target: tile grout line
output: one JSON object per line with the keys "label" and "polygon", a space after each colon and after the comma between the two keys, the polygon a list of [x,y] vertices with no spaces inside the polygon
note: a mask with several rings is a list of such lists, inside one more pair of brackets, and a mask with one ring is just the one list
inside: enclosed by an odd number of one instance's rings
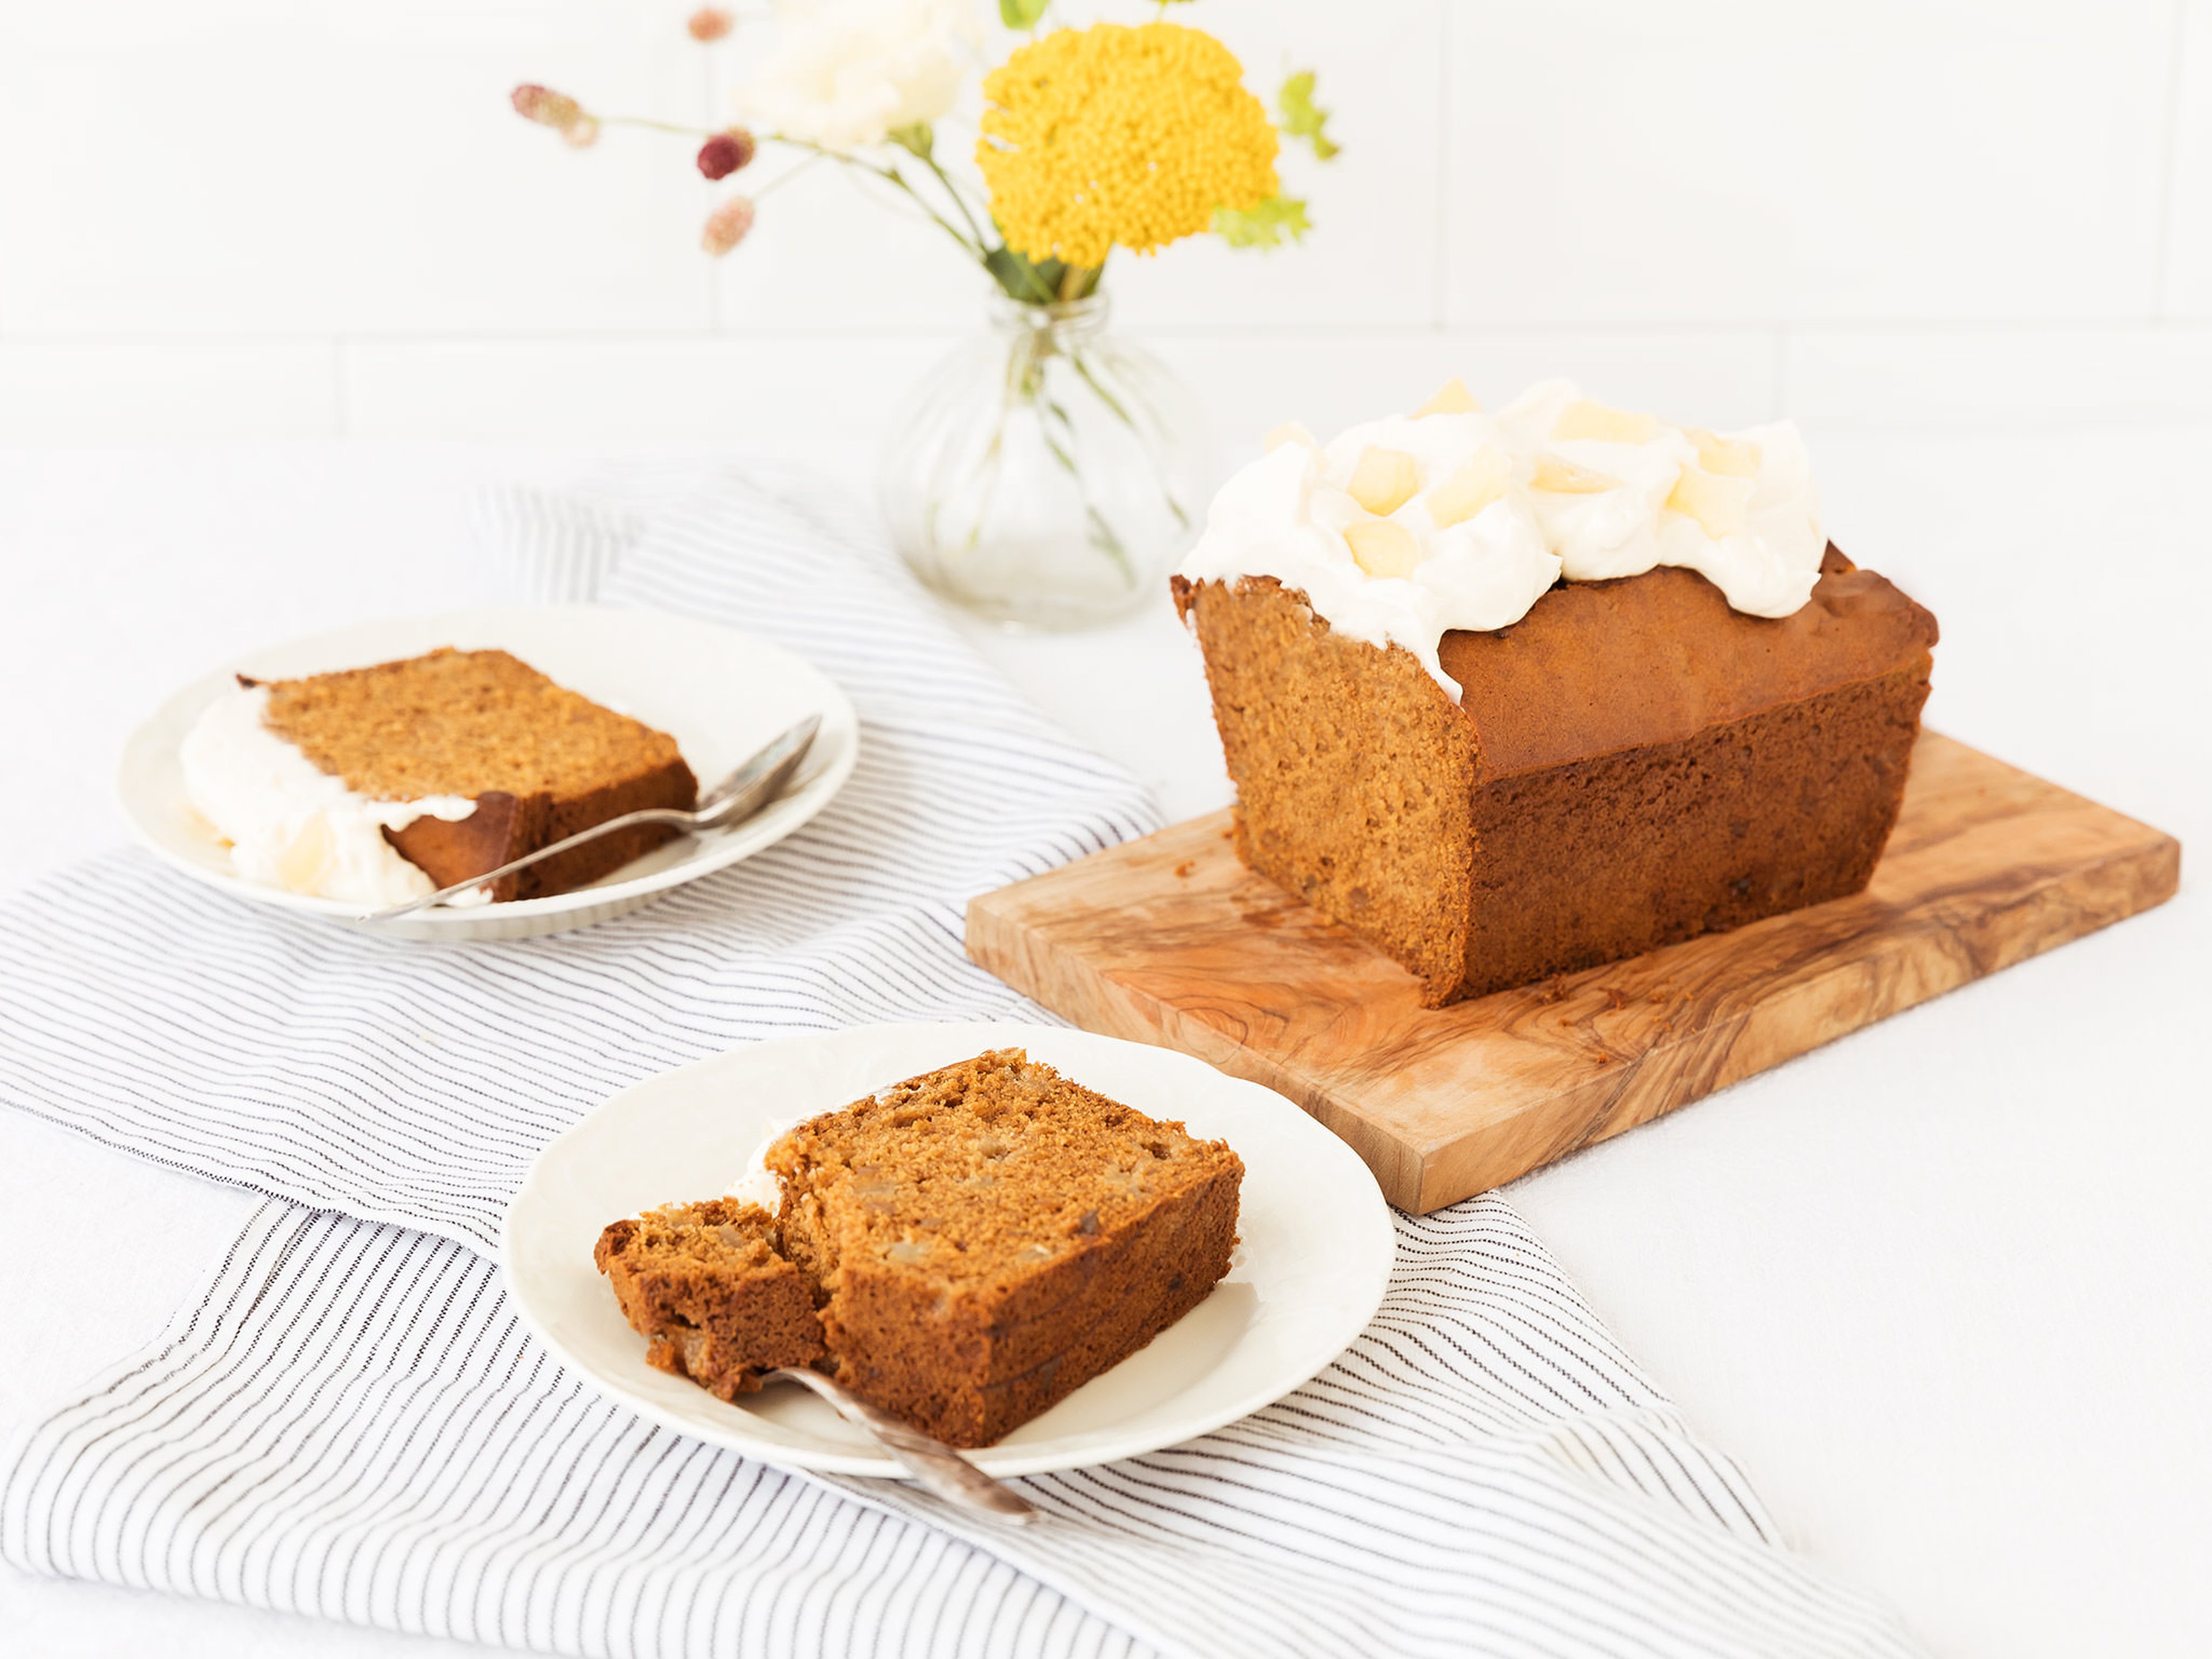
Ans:
{"label": "tile grout line", "polygon": [[2184,94],[2189,0],[2171,0],[2172,14],[2168,46],[2169,56],[2160,180],[2159,215],[2149,314],[2155,320],[2167,319],[2170,267],[2176,192],[2178,187],[2180,114]]}
{"label": "tile grout line", "polygon": [[[1341,322],[1237,325],[1194,321],[1154,322],[1131,319],[1121,325],[1134,335],[1206,342],[1285,338],[1315,340],[1407,339],[1436,333],[1528,339],[1568,336],[1594,340],[1720,336],[1741,337],[1903,335],[1933,340],[2063,336],[2118,337],[2212,331],[2212,317],[2148,318],[2137,314],[2114,318],[1910,319],[1849,318],[1634,321],[1556,319],[1440,326],[1433,321],[1373,324]],[[789,344],[947,338],[961,332],[956,326],[891,325],[863,327],[619,328],[561,330],[346,331],[341,337],[359,344],[500,346],[574,343],[660,343],[720,338],[733,342]],[[274,340],[327,337],[318,333],[118,330],[96,331],[53,331],[9,335],[14,340]]]}
{"label": "tile grout line", "polygon": [[[1634,322],[1560,319],[1438,327],[1430,320],[1394,324],[1294,323],[1241,325],[1191,322],[1128,322],[1128,331],[1146,337],[1203,342],[1408,340],[1439,333],[1502,339],[1576,338],[1595,342],[1724,336],[1746,339],[1900,336],[1934,341],[2074,336],[2106,338],[2212,334],[2212,318],[2135,316],[2117,318],[2028,318],[1989,320],[1869,318]],[[0,329],[0,337],[16,347],[162,343],[167,344],[336,343],[346,348],[440,346],[491,349],[520,346],[675,345],[716,340],[757,345],[863,344],[880,341],[941,341],[960,333],[954,325],[852,328],[597,328],[507,331],[363,330]]]}

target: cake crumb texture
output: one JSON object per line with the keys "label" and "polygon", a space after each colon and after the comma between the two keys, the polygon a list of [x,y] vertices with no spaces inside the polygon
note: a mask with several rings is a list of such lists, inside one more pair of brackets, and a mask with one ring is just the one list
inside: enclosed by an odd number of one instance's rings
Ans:
{"label": "cake crumb texture", "polygon": [[681,758],[673,738],[566,689],[506,651],[438,648],[422,656],[301,679],[270,682],[267,722],[323,770],[341,776],[349,788],[374,799],[407,799],[434,795],[572,796],[599,787],[611,776],[659,767]]}

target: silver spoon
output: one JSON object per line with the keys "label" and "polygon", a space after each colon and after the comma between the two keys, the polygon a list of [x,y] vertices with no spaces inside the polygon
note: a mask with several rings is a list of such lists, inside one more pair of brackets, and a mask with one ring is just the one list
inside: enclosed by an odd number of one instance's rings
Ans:
{"label": "silver spoon", "polygon": [[703,795],[694,811],[653,807],[618,816],[482,873],[413,900],[360,915],[359,921],[373,923],[393,920],[433,905],[619,830],[644,824],[670,824],[694,833],[732,827],[754,816],[776,797],[805,757],[818,729],[821,717],[810,714],[779,735]]}
{"label": "silver spoon", "polygon": [[764,1372],[763,1381],[788,1380],[805,1386],[832,1406],[842,1418],[863,1428],[927,1489],[957,1506],[1017,1525],[1028,1525],[1041,1518],[1042,1512],[1010,1487],[980,1469],[954,1449],[858,1398],[829,1376],[807,1368],[785,1367]]}

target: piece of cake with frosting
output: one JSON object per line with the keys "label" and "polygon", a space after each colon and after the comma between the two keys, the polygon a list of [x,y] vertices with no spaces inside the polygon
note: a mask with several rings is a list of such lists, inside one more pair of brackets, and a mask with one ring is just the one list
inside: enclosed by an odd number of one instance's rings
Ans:
{"label": "piece of cake with frosting", "polygon": [[[418,657],[295,679],[259,681],[242,676],[205,708],[180,746],[179,758],[187,800],[227,843],[233,867],[245,878],[297,893],[376,908],[424,896],[617,817],[647,807],[691,808],[697,785],[673,738],[568,690],[505,651],[438,648]],[[675,832],[647,824],[622,829],[459,896],[455,902],[534,898],[592,883],[658,845]]]}
{"label": "piece of cake with frosting", "polygon": [[1786,422],[1724,435],[1601,404],[1554,380],[1487,415],[1455,380],[1414,415],[1354,426],[1325,445],[1290,427],[1223,488],[1175,584],[1178,607],[1200,639],[1237,801],[1237,846],[1244,861],[1362,933],[1419,977],[1424,1001],[1438,1006],[1859,890],[1869,880],[1900,803],[1937,633],[1932,615],[1828,544],[1802,440]]}

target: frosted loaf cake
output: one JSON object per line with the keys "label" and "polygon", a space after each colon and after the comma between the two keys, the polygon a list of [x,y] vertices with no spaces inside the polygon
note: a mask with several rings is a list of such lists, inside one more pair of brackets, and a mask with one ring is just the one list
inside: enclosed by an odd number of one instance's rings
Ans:
{"label": "frosted loaf cake", "polygon": [[1802,441],[1786,422],[1723,436],[1596,403],[1559,380],[1537,386],[1492,417],[1455,381],[1415,416],[1355,426],[1325,447],[1293,428],[1224,487],[1174,589],[1204,651],[1217,724],[1237,792],[1236,842],[1243,860],[1360,933],[1419,977],[1423,1000],[1436,1006],[1859,890],[1869,878],[1900,803],[1937,633],[1932,615],[1827,544]]}

